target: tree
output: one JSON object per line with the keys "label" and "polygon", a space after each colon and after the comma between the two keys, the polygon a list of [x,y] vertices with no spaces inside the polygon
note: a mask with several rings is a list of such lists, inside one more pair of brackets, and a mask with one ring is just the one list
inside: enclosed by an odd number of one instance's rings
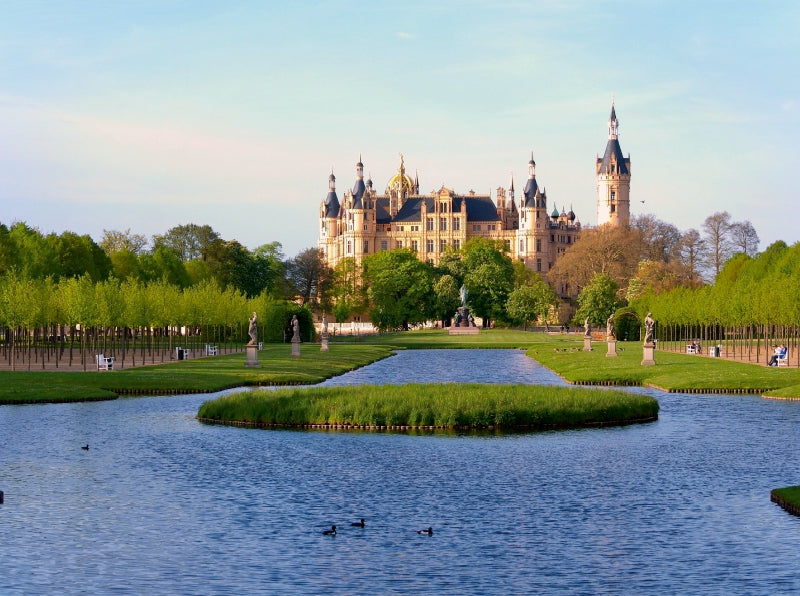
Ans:
{"label": "tree", "polygon": [[309,248],[302,251],[286,265],[287,278],[297,296],[301,298],[303,305],[317,303],[321,294],[325,293],[329,287],[331,276],[331,270],[326,264],[321,251],[316,248]]}
{"label": "tree", "polygon": [[132,234],[129,227],[125,231],[111,230],[103,230],[103,236],[99,245],[110,257],[115,253],[121,251],[128,251],[136,255],[142,254],[145,250],[148,244],[147,236],[140,234]]}
{"label": "tree", "polygon": [[397,249],[388,251],[380,251],[367,256],[363,261],[363,276],[370,304],[370,319],[381,330],[409,329],[410,324],[425,322],[432,315],[433,271],[430,265],[419,260],[411,249]]}
{"label": "tree", "polygon": [[60,262],[61,275],[67,277],[76,277],[86,274],[95,282],[106,279],[112,270],[112,264],[107,254],[87,235],[79,236],[71,231],[64,231],[55,241],[57,255]]}
{"label": "tree", "polygon": [[733,247],[730,238],[730,233],[732,224],[730,215],[727,211],[715,213],[704,220],[703,227],[704,235],[703,239],[707,250],[705,257],[705,264],[707,269],[715,276],[719,273],[725,262],[729,259],[733,252]]}
{"label": "tree", "polygon": [[332,273],[329,289],[325,294],[321,303],[322,310],[326,311],[330,308],[339,323],[346,321],[353,313],[360,313],[367,310],[367,301],[366,292],[362,283],[361,269],[353,257],[347,257],[340,260],[336,265]]}
{"label": "tree", "polygon": [[459,284],[452,275],[446,274],[440,277],[435,283],[433,287],[434,301],[433,307],[434,315],[444,325],[452,316],[460,305]]}
{"label": "tree", "polygon": [[219,249],[222,241],[218,233],[214,231],[210,225],[185,224],[171,228],[163,235],[157,235],[153,236],[154,247],[165,246],[174,250],[184,262],[194,259],[208,260],[214,256]]}
{"label": "tree", "polygon": [[731,243],[735,250],[743,253],[751,257],[755,256],[757,252],[760,239],[755,229],[749,221],[735,222],[730,226]]}
{"label": "tree", "polygon": [[580,238],[562,254],[548,273],[548,278],[552,283],[568,289],[571,295],[576,295],[599,274],[609,275],[618,285],[627,285],[629,279],[635,275],[640,257],[639,251],[634,248],[641,245],[641,234],[638,230],[615,226],[603,226],[582,231]]}
{"label": "tree", "polygon": [[18,254],[16,245],[10,235],[8,228],[4,225],[0,223],[0,276],[17,266],[18,262]]}
{"label": "tree", "polygon": [[647,214],[631,218],[630,227],[638,232],[640,243],[638,250],[638,260],[669,262],[677,256],[676,252],[680,242],[681,234],[676,226],[658,219],[653,215]]}
{"label": "tree", "polygon": [[598,325],[604,324],[608,316],[619,308],[622,304],[618,297],[619,286],[613,278],[607,274],[597,274],[581,292],[577,299],[579,306],[574,319],[581,322],[588,316],[591,323]]}
{"label": "tree", "polygon": [[479,237],[468,241],[463,250],[464,284],[469,292],[469,305],[474,313],[482,318],[484,327],[488,326],[491,320],[505,317],[505,305],[509,294],[513,287],[514,269],[511,260],[505,253],[505,247],[502,241],[495,241]]}
{"label": "tree", "polygon": [[686,269],[690,285],[694,286],[702,282],[702,277],[700,271],[701,266],[704,259],[705,247],[705,243],[700,234],[696,229],[690,229],[682,234],[679,246],[679,251],[681,263]]}

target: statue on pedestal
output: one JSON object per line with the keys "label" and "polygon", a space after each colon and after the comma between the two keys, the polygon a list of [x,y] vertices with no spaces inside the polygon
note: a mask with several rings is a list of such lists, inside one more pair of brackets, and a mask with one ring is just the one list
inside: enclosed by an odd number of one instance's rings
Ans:
{"label": "statue on pedestal", "polygon": [[248,333],[250,337],[250,341],[248,345],[257,345],[257,333],[258,335],[257,326],[258,319],[257,316],[257,312],[252,312],[252,318],[249,319]]}
{"label": "statue on pedestal", "polygon": [[614,312],[607,318],[607,339],[615,339],[614,328]]}
{"label": "statue on pedestal", "polygon": [[644,322],[645,328],[645,332],[644,345],[654,345],[654,329],[655,321],[653,320],[650,312],[648,312],[646,316]]}

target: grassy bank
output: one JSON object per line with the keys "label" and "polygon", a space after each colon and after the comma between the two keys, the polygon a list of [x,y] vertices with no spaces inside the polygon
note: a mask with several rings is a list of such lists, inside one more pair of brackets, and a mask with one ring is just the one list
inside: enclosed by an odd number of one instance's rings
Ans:
{"label": "grassy bank", "polygon": [[658,413],[658,403],[651,398],[626,392],[543,386],[455,384],[424,384],[288,389],[248,392],[230,395],[202,404],[197,417],[211,421],[237,421],[263,426],[307,427],[312,426],[337,426],[369,428],[426,427],[440,428],[503,429],[526,428],[536,429],[581,427],[602,424],[616,424],[655,419]]}
{"label": "grassy bank", "polygon": [[668,391],[718,393],[742,392],[765,395],[769,397],[800,398],[800,368],[778,368],[685,354],[655,351],[656,366],[641,367],[643,351],[641,342],[617,342],[618,357],[606,357],[607,347],[604,341],[593,341],[593,351],[583,352],[583,334],[551,334],[492,329],[473,336],[448,336],[445,331],[431,330],[383,335],[368,341],[397,348],[446,347],[469,348],[507,347],[526,348],[528,355],[572,383],[612,385],[649,385]]}
{"label": "grassy bank", "polygon": [[800,486],[791,486],[789,487],[775,489],[771,491],[771,500],[777,503],[783,508],[792,514],[800,516]]}
{"label": "grassy bank", "polygon": [[245,354],[235,354],[129,369],[104,372],[0,372],[0,404],[75,401],[94,399],[112,399],[118,395],[146,395],[170,393],[196,393],[218,391],[229,387],[286,384],[312,384],[389,356],[391,352],[388,347],[377,345],[332,344],[329,352],[320,352],[318,344],[301,346],[302,357],[290,357],[291,347],[284,344],[266,345],[259,353],[261,368],[244,368]]}

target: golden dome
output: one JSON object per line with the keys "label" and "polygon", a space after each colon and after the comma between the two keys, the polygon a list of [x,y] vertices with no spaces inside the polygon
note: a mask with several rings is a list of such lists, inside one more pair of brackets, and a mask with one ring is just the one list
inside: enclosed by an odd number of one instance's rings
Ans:
{"label": "golden dome", "polygon": [[400,194],[414,194],[414,190],[415,186],[413,181],[405,172],[404,161],[402,153],[400,155],[400,165],[397,174],[391,178],[387,186],[386,194],[389,194],[395,190]]}

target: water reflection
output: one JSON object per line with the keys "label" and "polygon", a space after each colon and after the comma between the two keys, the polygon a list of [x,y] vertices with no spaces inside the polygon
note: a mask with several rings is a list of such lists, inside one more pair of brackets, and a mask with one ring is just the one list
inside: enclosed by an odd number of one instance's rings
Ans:
{"label": "water reflection", "polygon": [[[0,408],[0,487],[7,499],[0,509],[4,546],[0,564],[0,594],[63,593],[176,594],[285,593],[658,593],[791,594],[800,590],[798,520],[768,501],[770,488],[796,483],[796,437],[800,422],[800,404],[768,401],[756,397],[667,395],[647,390],[662,403],[659,421],[647,425],[501,436],[465,436],[251,430],[198,424],[193,415],[206,396],[125,399],[114,402]],[[522,378],[562,382],[517,351],[449,351],[405,352],[358,372],[390,383],[389,363],[407,381],[424,382],[423,369],[477,374],[480,379],[519,367]],[[336,538],[321,535],[332,523],[341,526]],[[436,533],[430,537],[417,535],[415,530],[431,525]],[[365,517],[367,528],[349,528],[349,522]]]}

